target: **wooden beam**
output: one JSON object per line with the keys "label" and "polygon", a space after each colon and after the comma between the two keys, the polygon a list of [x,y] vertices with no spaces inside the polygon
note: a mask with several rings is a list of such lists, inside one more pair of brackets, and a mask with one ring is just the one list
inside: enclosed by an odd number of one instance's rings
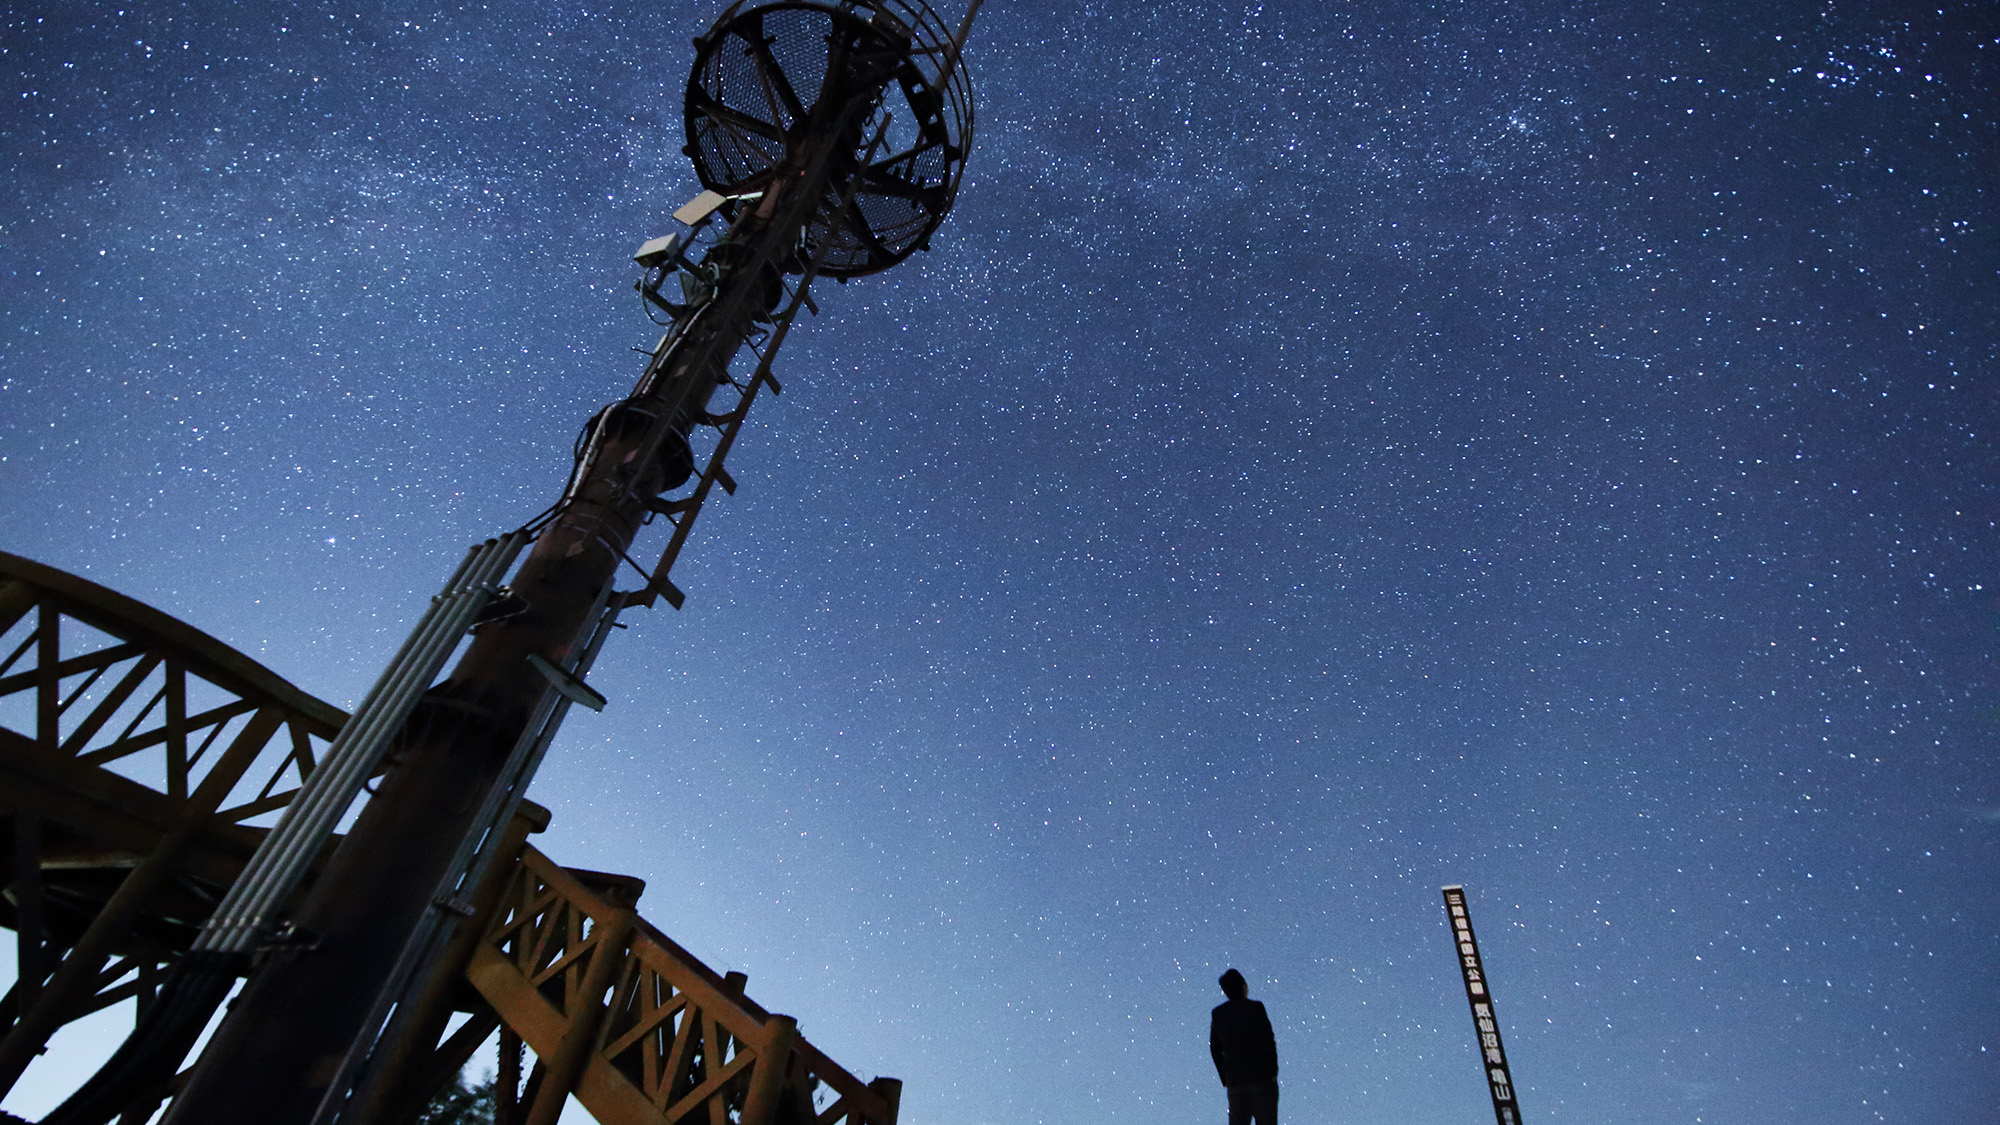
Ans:
{"label": "wooden beam", "polygon": [[[164,659],[158,655],[142,655],[62,742],[60,749],[64,753],[74,755],[85,746],[125,703],[141,684]],[[169,707],[173,704],[174,695],[169,684]]]}
{"label": "wooden beam", "polygon": [[17,980],[20,986],[19,1001],[24,1008],[33,1004],[38,997],[47,975],[44,957],[49,945],[44,906],[45,898],[41,866],[42,820],[35,812],[25,808],[16,810],[13,819],[13,868],[9,891],[14,907],[17,935]]}
{"label": "wooden beam", "polygon": [[[607,1008],[603,999],[624,968],[632,926],[632,911],[616,908],[608,918],[598,918],[586,943],[592,951],[588,967],[581,973],[572,973],[578,987],[570,992],[566,1028],[554,1052],[546,1057],[549,1077],[525,1116],[524,1125],[555,1125],[570,1091],[575,1086],[597,1046]],[[574,916],[582,916],[582,910],[572,910]]]}

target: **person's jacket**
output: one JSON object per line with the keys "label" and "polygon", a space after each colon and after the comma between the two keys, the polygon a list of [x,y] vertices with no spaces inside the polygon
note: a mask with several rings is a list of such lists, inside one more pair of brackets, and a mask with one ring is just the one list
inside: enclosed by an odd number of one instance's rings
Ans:
{"label": "person's jacket", "polygon": [[1226,1087],[1276,1080],[1278,1065],[1273,1031],[1264,1007],[1255,999],[1228,1000],[1213,1009],[1210,1034],[1210,1049],[1221,1083]]}

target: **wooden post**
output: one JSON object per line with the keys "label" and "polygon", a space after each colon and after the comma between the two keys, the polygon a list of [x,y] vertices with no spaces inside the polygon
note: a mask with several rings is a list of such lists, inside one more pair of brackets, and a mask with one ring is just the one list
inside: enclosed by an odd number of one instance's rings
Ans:
{"label": "wooden post", "polygon": [[497,1069],[494,1083],[495,1097],[494,1125],[518,1125],[520,1099],[523,1043],[518,1033],[503,1023],[499,1036]]}
{"label": "wooden post", "polygon": [[[899,1114],[899,1105],[903,1084],[901,1080],[893,1077],[877,1077],[868,1083],[869,1088],[884,1100],[888,1117],[879,1125],[895,1125]],[[871,1121],[870,1125],[877,1125]]]}
{"label": "wooden post", "polygon": [[605,997],[624,965],[626,948],[634,927],[635,916],[631,910],[620,908],[599,923],[599,931],[592,937],[597,945],[578,992],[578,1009],[571,1014],[570,1026],[556,1052],[547,1061],[547,1074],[524,1120],[523,1125],[556,1125],[565,1101],[578,1082],[596,1046],[606,1012]]}
{"label": "wooden post", "polygon": [[15,904],[17,940],[17,985],[20,1009],[25,1011],[31,1008],[38,997],[47,973],[45,956],[50,950],[44,914],[44,889],[41,862],[42,829],[40,816],[26,809],[16,809],[14,819],[12,896]]}
{"label": "wooden post", "polygon": [[150,853],[124,878],[79,939],[44,981],[36,979],[41,992],[35,1004],[22,1003],[15,1024],[0,1040],[0,1096],[10,1090],[31,1062],[45,1049],[49,1037],[96,991],[98,974],[119,943],[128,937],[132,923],[179,871],[181,859],[233,785],[286,720],[286,715],[272,706],[257,711],[213,767],[182,812],[180,820],[158,842]]}
{"label": "wooden post", "polygon": [[739,1120],[739,1125],[771,1125],[781,1101],[792,1052],[798,1037],[796,1019],[787,1015],[773,1014],[766,1019],[764,1042],[759,1045],[758,1057],[752,1070],[749,1086]]}

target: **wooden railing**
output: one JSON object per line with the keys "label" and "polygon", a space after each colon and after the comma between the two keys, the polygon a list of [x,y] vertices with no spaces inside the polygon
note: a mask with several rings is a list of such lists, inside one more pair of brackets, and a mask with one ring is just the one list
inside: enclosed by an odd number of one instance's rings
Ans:
{"label": "wooden railing", "polygon": [[[768,1013],[743,996],[740,975],[719,976],[624,906],[600,897],[531,846],[523,849],[467,966],[467,977],[500,1017],[538,1056],[538,1076],[530,1079],[531,1098],[517,1119],[527,1125],[552,1124],[569,1092],[603,1125],[894,1125],[900,1084],[889,1078],[865,1085],[798,1036],[792,1017]],[[503,1114],[513,1116],[512,1091],[502,1091]]]}

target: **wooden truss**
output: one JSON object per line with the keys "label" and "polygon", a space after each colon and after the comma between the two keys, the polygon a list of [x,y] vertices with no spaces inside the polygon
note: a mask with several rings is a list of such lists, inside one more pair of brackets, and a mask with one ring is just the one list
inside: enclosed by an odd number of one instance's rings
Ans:
{"label": "wooden truss", "polygon": [[[901,1084],[890,1078],[865,1085],[798,1036],[792,1018],[767,1012],[744,996],[742,975],[719,976],[626,907],[596,894],[530,846],[509,869],[465,974],[504,1022],[541,1059],[528,1085],[537,1091],[520,1120],[530,1125],[554,1121],[568,1090],[605,1125],[724,1125],[729,1122],[816,1122],[820,1125],[892,1125]],[[502,1085],[503,1113],[514,1095]]]}
{"label": "wooden truss", "polygon": [[0,553],[0,817],[5,817],[8,880],[0,921],[17,932],[17,979],[0,1004],[0,1094],[11,1088],[58,1027],[129,998],[143,1007],[261,838],[270,819],[291,799],[346,716],[204,633],[92,582]]}
{"label": "wooden truss", "polygon": [[[143,1007],[347,717],[219,641],[103,586],[0,552],[0,809],[9,875],[0,920],[18,935],[17,981],[0,1002],[0,1094],[6,1093],[62,1025],[133,998]],[[418,1049],[400,1052],[376,1078],[356,1120],[409,1121],[498,1028],[501,1037],[500,1118],[503,1125],[552,1125],[569,1094],[608,1125],[895,1125],[901,1083],[887,1078],[864,1084],[799,1036],[792,1018],[767,1012],[745,996],[742,974],[719,975],[636,915],[639,880],[563,869],[525,841],[546,823],[546,811],[528,805],[509,829],[503,855],[474,894],[473,911],[414,1003]],[[537,1057],[524,1089],[520,1082],[523,1045]]]}

